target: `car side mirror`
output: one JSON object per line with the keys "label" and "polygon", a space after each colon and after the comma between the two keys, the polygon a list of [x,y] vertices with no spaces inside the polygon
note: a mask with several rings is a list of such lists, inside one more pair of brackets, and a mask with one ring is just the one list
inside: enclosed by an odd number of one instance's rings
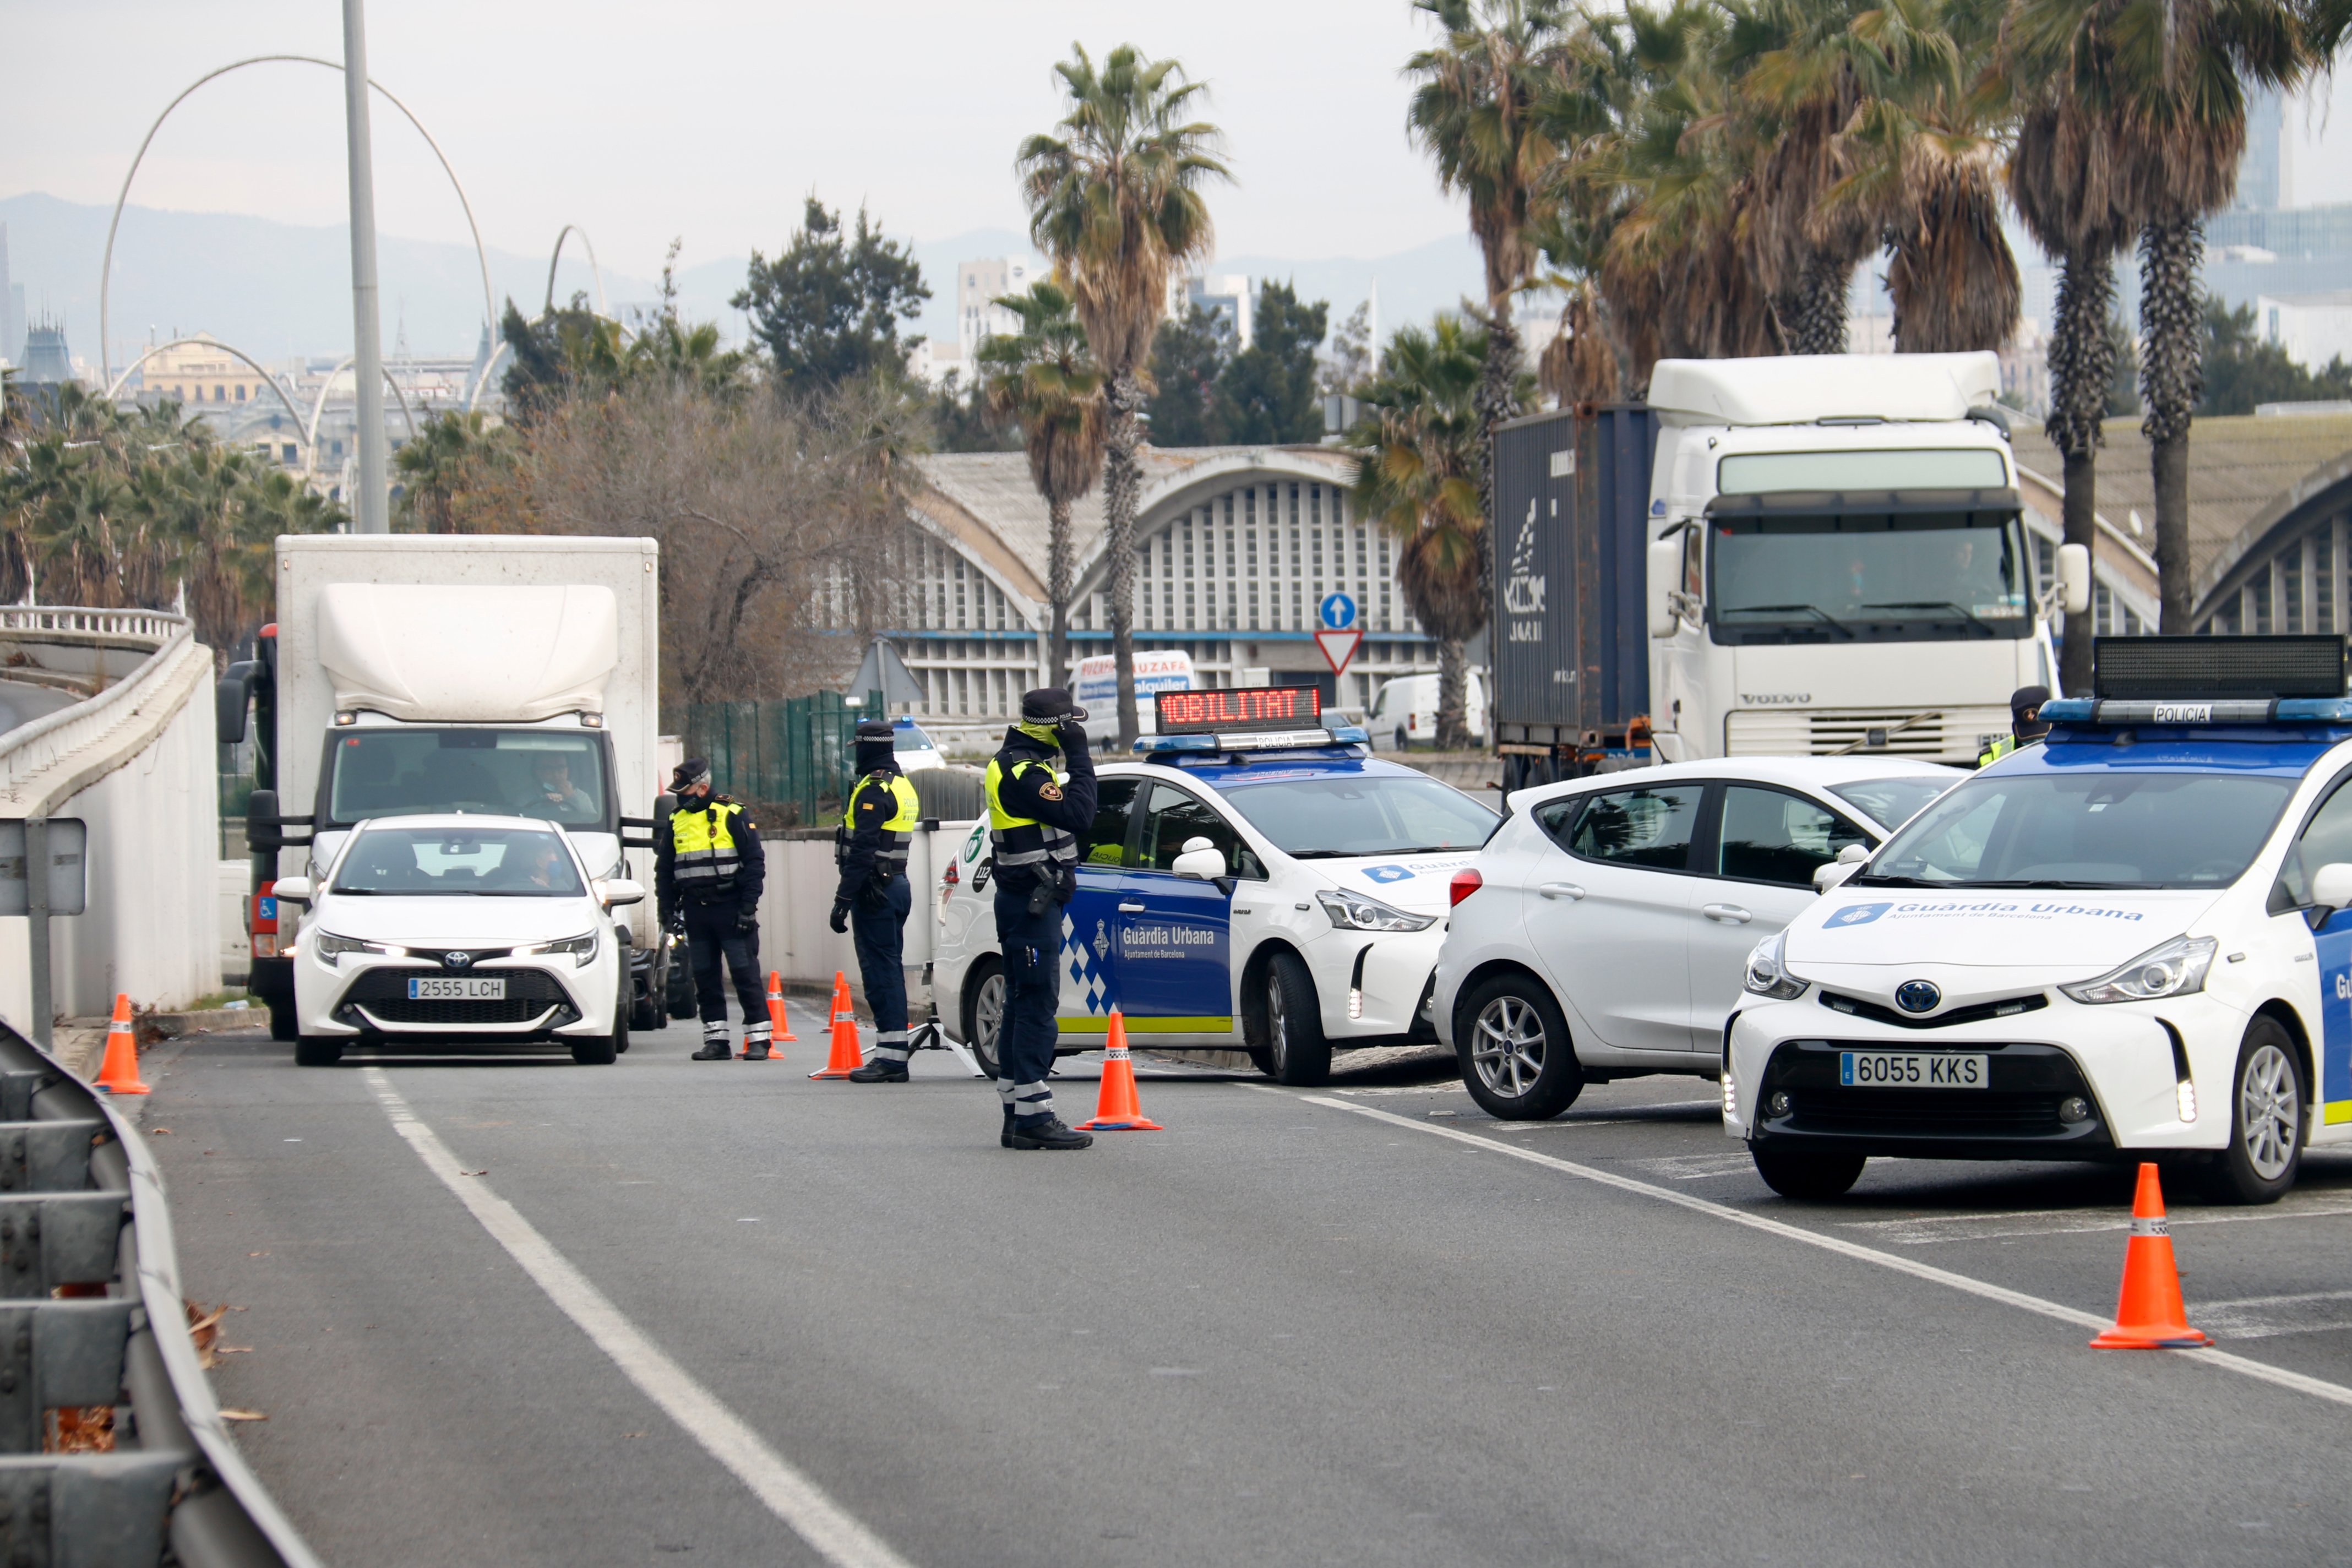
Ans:
{"label": "car side mirror", "polygon": [[1835,858],[1836,863],[1843,865],[1857,865],[1867,860],[1872,853],[1872,847],[1858,841],[1841,847]]}
{"label": "car side mirror", "polygon": [[2078,542],[2059,546],[2056,563],[2062,609],[2067,616],[2083,614],[2090,608],[2093,594],[2093,572],[2089,548]]}
{"label": "car side mirror", "polygon": [[2352,907],[2352,864],[2337,862],[2322,865],[2313,876],[2311,884],[2313,906],[2325,908],[2332,911]]}
{"label": "car side mirror", "polygon": [[602,901],[607,909],[643,902],[646,895],[642,883],[623,877],[603,880],[598,886]]}
{"label": "car side mirror", "polygon": [[[313,894],[312,883],[310,878],[298,876],[277,879],[271,890],[274,897],[282,901],[307,905],[312,901]],[[2348,873],[2352,873],[2352,867],[2343,868]]]}
{"label": "car side mirror", "polygon": [[1181,851],[1172,863],[1171,869],[1176,876],[1186,879],[1213,881],[1222,878],[1227,873],[1224,857],[1206,837],[1195,837],[1185,841]]}

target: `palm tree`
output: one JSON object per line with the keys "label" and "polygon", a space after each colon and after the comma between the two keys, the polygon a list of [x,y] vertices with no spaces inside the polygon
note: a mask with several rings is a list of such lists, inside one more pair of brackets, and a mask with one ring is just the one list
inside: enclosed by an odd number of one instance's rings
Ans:
{"label": "palm tree", "polygon": [[[1478,492],[1478,477],[1486,449],[1483,400],[1491,344],[1486,324],[1440,313],[1429,330],[1400,329],[1383,353],[1379,372],[1362,394],[1371,412],[1348,440],[1358,452],[1353,496],[1358,513],[1399,539],[1398,583],[1410,610],[1440,647],[1437,744],[1448,749],[1466,745],[1464,645],[1487,623],[1487,512]],[[1507,415],[1517,413],[1528,400],[1528,377],[1515,377]]]}
{"label": "palm tree", "polygon": [[483,410],[449,410],[433,419],[394,455],[394,465],[403,484],[397,510],[404,530],[432,533],[470,532],[457,514],[458,499],[492,482],[498,470],[515,461],[515,440],[509,426],[490,424]]}
{"label": "palm tree", "polygon": [[1102,470],[1106,440],[1103,374],[1094,360],[1067,291],[1047,279],[1034,283],[1025,294],[1000,298],[994,302],[1013,310],[1023,321],[1018,335],[989,337],[978,348],[978,360],[990,369],[982,386],[991,415],[1018,424],[1035,488],[1046,502],[1049,517],[1048,585],[1051,616],[1048,679],[1066,680],[1068,669],[1067,618],[1074,565],[1070,531],[1070,507],[1095,485]]}
{"label": "palm tree", "polygon": [[1231,174],[1216,155],[1223,137],[1214,125],[1188,118],[1204,89],[1172,59],[1152,60],[1127,44],[1111,50],[1098,69],[1083,47],[1074,45],[1074,58],[1055,67],[1066,90],[1067,112],[1056,127],[1062,135],[1036,134],[1024,142],[1015,159],[1034,243],[1055,261],[1056,279],[1067,289],[1105,382],[1108,421],[1105,481],[1106,539],[1120,746],[1130,746],[1139,730],[1133,685],[1133,526],[1141,481],[1136,458],[1146,391],[1142,371],[1175,268],[1209,253],[1213,237],[1202,187]]}

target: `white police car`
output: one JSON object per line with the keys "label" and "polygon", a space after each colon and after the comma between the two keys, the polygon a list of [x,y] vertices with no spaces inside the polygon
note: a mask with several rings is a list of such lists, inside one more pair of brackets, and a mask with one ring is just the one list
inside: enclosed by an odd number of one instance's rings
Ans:
{"label": "white police car", "polygon": [[[1113,1006],[1135,1044],[1159,1049],[1246,1049],[1262,1071],[1292,1085],[1322,1082],[1336,1048],[1431,1040],[1430,983],[1446,914],[1449,879],[1486,841],[1500,819],[1486,805],[1426,774],[1370,756],[1360,728],[1321,729],[1313,688],[1161,693],[1158,735],[1139,744],[1141,760],[1101,764],[1095,828],[1081,839],[1076,896],[1063,910],[1059,1024],[1063,1055],[1100,1047]],[[984,822],[971,830],[943,875],[941,927],[932,981],[943,1027],[992,1067],[1004,992]],[[1280,733],[1252,726],[1294,710],[1305,727]],[[1205,717],[1171,713],[1171,701],[1208,710]]]}
{"label": "white police car", "polygon": [[2097,697],[2046,704],[2052,734],[1965,782],[1905,826],[1863,866],[1751,954],[1740,1008],[1725,1030],[1724,1127],[1747,1141],[1763,1179],[1784,1195],[1822,1199],[1847,1190],[1872,1154],[1965,1159],[2179,1159],[2228,1201],[2271,1202],[2294,1184],[2303,1145],[2352,1141],[2352,700],[2338,695],[2260,699],[2205,692],[2345,690],[2342,638],[2101,638]]}

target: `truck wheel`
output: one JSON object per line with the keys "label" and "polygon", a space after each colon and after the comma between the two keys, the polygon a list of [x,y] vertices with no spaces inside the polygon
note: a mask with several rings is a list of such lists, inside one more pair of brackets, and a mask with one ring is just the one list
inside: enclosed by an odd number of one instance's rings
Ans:
{"label": "truck wheel", "polygon": [[1319,1086],[1328,1081],[1333,1050],[1320,1026],[1319,1005],[1312,979],[1302,961],[1290,952],[1275,952],[1264,972],[1260,1020],[1261,1042],[1255,1048],[1264,1050],[1270,1065],[1265,1070],[1278,1082],[1296,1087]]}
{"label": "truck wheel", "polygon": [[998,1035],[1002,1026],[1005,998],[1005,982],[1001,962],[992,955],[976,960],[965,988],[963,1013],[963,1037],[982,1071],[992,1079],[999,1079]]}
{"label": "truck wheel", "polygon": [[268,1002],[271,1038],[278,1042],[298,1042],[299,1038],[299,1020],[294,1003],[290,999],[283,1002],[273,1000]]}
{"label": "truck wheel", "polygon": [[295,1063],[300,1067],[325,1067],[334,1065],[340,1061],[344,1050],[344,1041],[333,1037],[302,1037],[295,1040]]}
{"label": "truck wheel", "polygon": [[668,969],[667,993],[667,999],[669,1016],[673,1019],[689,1019],[697,1016],[699,1009],[698,997],[689,965],[678,962],[678,954],[673,953]]}
{"label": "truck wheel", "polygon": [[623,994],[616,1000],[614,1040],[615,1054],[625,1054],[629,1048],[631,1032],[635,1026],[634,1015],[636,1009],[633,1001],[634,983],[625,975],[621,984]]}
{"label": "truck wheel", "polygon": [[1456,1029],[1456,1047],[1462,1079],[1475,1101],[1491,1115],[1502,1120],[1534,1121],[1549,1119],[1567,1109],[1580,1095],[1584,1075],[1556,1000],[1543,984],[1524,973],[1501,973],[1484,982],[1473,990],[1458,1016],[1468,1022]]}
{"label": "truck wheel", "polygon": [[640,996],[635,994],[635,985],[634,977],[627,983],[631,993],[629,1023],[633,1029],[652,1032],[661,1029],[666,1022],[662,1000],[653,990],[654,975],[648,971],[646,994]]}
{"label": "truck wheel", "polygon": [[2275,1203],[2295,1183],[2303,1142],[2305,1096],[2300,1062],[2291,1039],[2276,1020],[2265,1016],[2254,1018],[2242,1041],[2230,1089],[2231,1134],[2228,1148],[2205,1169],[2205,1186],[2215,1201],[2243,1205]]}
{"label": "truck wheel", "polygon": [[1801,1152],[1749,1146],[1758,1173],[1770,1188],[1784,1197],[1802,1201],[1826,1201],[1843,1195],[1856,1183],[1865,1165],[1866,1156],[1832,1152]]}

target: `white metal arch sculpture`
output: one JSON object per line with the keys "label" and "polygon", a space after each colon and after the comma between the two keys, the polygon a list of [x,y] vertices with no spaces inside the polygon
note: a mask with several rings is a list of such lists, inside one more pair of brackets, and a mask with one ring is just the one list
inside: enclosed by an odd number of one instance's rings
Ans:
{"label": "white metal arch sculpture", "polygon": [[[354,364],[354,356],[344,356],[322,381],[304,428],[304,445],[307,455],[306,474],[316,474],[317,427],[334,381]],[[417,437],[417,427],[401,388],[387,369],[384,378],[400,406],[412,441]]]}
{"label": "white metal arch sculpture", "polygon": [[289,395],[266,368],[240,350],[213,338],[177,338],[169,342],[150,348],[109,384],[104,395],[111,403],[123,385],[150,358],[169,349],[185,345],[200,345],[226,352],[254,370],[284,405],[299,427],[304,417]]}
{"label": "white metal arch sculpture", "polygon": [[[131,185],[150,145],[164,121],[178,105],[208,81],[250,65],[278,62],[308,63],[342,72],[342,63],[322,58],[287,54],[275,54],[244,58],[209,71],[184,89],[163,109],[148,129],[126,174],[110,220],[101,267],[100,326],[101,379],[111,380],[108,339],[111,255],[120,221]],[[450,180],[465,213],[477,251],[485,303],[486,320],[495,323],[498,319],[484,247],[467,197],[444,152],[410,109],[373,77],[368,84],[403,114],[425,141]]]}
{"label": "white metal arch sculpture", "polygon": [[497,343],[469,388],[465,406],[469,413],[477,407],[480,395],[487,385],[492,373],[509,352],[510,345],[501,338]]}
{"label": "white metal arch sculpture", "polygon": [[576,232],[587,252],[596,295],[597,315],[611,320],[598,261],[590,237],[584,228],[573,224],[566,224],[560,232],[551,257],[543,313],[551,312],[553,291],[560,259],[565,238]]}

